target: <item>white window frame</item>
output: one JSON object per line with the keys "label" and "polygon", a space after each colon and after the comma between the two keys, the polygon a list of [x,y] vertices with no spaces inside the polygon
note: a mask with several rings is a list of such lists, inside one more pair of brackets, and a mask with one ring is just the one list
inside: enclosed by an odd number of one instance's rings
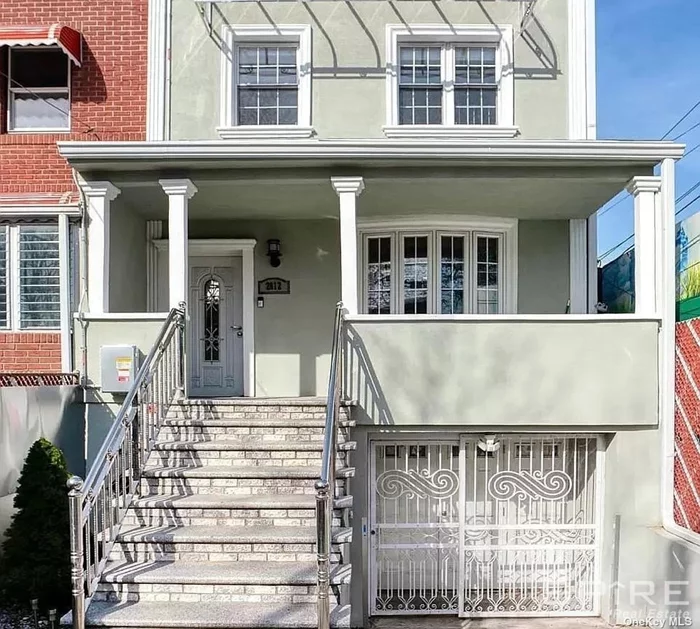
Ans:
{"label": "white window frame", "polygon": [[439,237],[444,236],[465,236],[465,305],[470,313],[476,314],[476,236],[498,237],[500,241],[499,252],[499,294],[500,314],[517,314],[518,256],[518,219],[505,218],[457,217],[435,215],[435,218],[400,217],[392,220],[380,219],[365,219],[358,223],[358,244],[361,248],[362,267],[359,274],[359,287],[363,314],[367,314],[368,308],[367,297],[368,239],[380,237],[390,237],[392,262],[391,277],[391,314],[409,317],[414,315],[402,313],[403,295],[403,284],[402,269],[404,236],[414,236],[429,235],[429,254],[432,258],[430,265],[428,315],[435,317],[450,317],[454,315],[439,313],[439,288],[438,284],[440,259],[439,250]]}
{"label": "white window frame", "polygon": [[[514,119],[514,37],[512,25],[464,25],[430,24],[409,25],[403,24],[389,24],[386,28],[386,124],[383,129],[387,138],[512,138],[520,132]],[[399,125],[399,47],[403,45],[430,45],[442,47],[443,103],[442,125]],[[496,45],[497,125],[455,125],[454,120],[454,98],[455,46],[466,46],[470,45],[481,46]]]}
{"label": "white window frame", "polygon": [[7,288],[6,298],[7,308],[7,326],[0,327],[1,331],[10,331],[63,332],[62,328],[64,321],[70,315],[63,312],[65,301],[69,305],[70,296],[69,277],[67,273],[62,278],[63,269],[68,267],[69,263],[68,230],[68,221],[66,220],[65,225],[50,223],[57,227],[59,248],[59,275],[61,311],[59,315],[59,325],[51,327],[27,327],[21,325],[20,284],[19,270],[20,266],[20,228],[26,226],[31,228],[32,224],[18,224],[0,225],[0,230],[6,230],[7,238],[6,250]]}
{"label": "white window frame", "polygon": [[[222,47],[221,80],[220,123],[217,131],[221,139],[308,138],[314,135],[314,130],[311,124],[312,91],[311,86],[312,62],[311,53],[311,25],[229,25],[223,26],[222,39],[224,43]],[[298,116],[296,125],[262,125],[258,126],[237,124],[237,50],[239,46],[253,45],[264,45],[275,46],[285,44],[297,44],[298,92]]]}
{"label": "white window frame", "polygon": [[[67,66],[67,84],[66,88],[45,88],[35,87],[27,88],[13,87],[12,76],[12,57],[15,47],[10,47],[8,51],[7,110],[6,128],[8,133],[25,134],[37,133],[41,134],[46,133],[70,133],[71,129],[71,103],[72,63],[70,58],[57,45],[50,48],[60,51],[63,55],[64,53]],[[68,107],[67,127],[13,127],[12,123],[13,119],[14,103],[13,94],[25,94],[23,93],[35,94],[40,97],[44,94],[54,94],[65,91],[67,95]],[[22,48],[23,50],[30,49],[43,49],[48,48],[45,46],[27,46]]]}

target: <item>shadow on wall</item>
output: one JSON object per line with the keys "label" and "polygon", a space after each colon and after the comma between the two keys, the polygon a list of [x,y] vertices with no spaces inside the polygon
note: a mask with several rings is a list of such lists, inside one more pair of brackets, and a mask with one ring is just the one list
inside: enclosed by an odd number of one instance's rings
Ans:
{"label": "shadow on wall", "polygon": [[[521,57],[525,63],[520,66],[509,64],[513,69],[515,79],[539,79],[552,80],[561,75],[560,62],[554,41],[536,15],[536,8],[520,26],[516,31],[516,43],[519,36],[532,54]],[[329,47],[333,65],[329,67],[312,67],[314,78],[332,78],[340,76],[347,78],[366,78],[370,76],[385,77],[387,68],[381,62],[380,44],[351,2],[343,2],[366,35],[376,63],[371,66],[356,67],[339,65],[337,49],[331,37],[316,14],[308,3],[303,4],[314,26],[319,30]],[[200,9],[200,16],[209,30],[209,37],[214,41],[218,48],[228,55],[232,54],[223,38],[221,29],[210,28],[204,13],[204,9]],[[407,26],[411,23],[402,12],[396,2],[390,0],[388,4],[395,14],[398,22]],[[454,22],[445,14],[436,0],[429,2],[445,24],[452,26]],[[213,10],[223,25],[231,26],[231,23],[218,5],[214,5]],[[476,2],[484,14],[488,23],[498,25],[481,0]],[[279,26],[261,3],[258,7],[272,26]]]}
{"label": "shadow on wall", "polygon": [[[73,102],[88,103],[102,103],[106,102],[108,97],[107,88],[102,70],[87,40],[83,38],[82,49],[82,64],[79,68],[74,66],[72,69],[72,89],[71,98]],[[99,132],[99,128],[94,130]]]}
{"label": "shadow on wall", "polygon": [[85,469],[83,449],[84,426],[79,386],[61,386],[57,387],[0,387],[0,538],[3,537],[13,511],[13,495],[26,456],[32,444],[41,437],[48,439],[63,451],[71,474],[84,475]]}

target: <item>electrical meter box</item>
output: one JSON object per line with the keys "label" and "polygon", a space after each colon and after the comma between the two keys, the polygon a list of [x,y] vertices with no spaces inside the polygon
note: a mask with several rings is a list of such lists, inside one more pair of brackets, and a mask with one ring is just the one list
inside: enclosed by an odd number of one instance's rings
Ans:
{"label": "electrical meter box", "polygon": [[114,346],[102,346],[100,351],[101,361],[101,391],[108,393],[127,393],[135,379],[138,367],[139,357],[139,352],[137,347],[133,345],[116,345]]}

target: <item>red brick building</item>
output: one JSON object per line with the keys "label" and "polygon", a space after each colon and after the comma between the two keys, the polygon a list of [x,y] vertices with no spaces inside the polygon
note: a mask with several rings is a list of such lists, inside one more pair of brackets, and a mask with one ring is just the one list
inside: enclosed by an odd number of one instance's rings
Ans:
{"label": "red brick building", "polygon": [[79,306],[81,295],[78,247],[82,215],[80,196],[70,168],[59,155],[55,142],[65,140],[144,140],[146,136],[146,115],[148,0],[129,0],[113,3],[68,0],[3,0],[0,4],[0,373],[37,372],[45,373],[71,370],[70,316]]}

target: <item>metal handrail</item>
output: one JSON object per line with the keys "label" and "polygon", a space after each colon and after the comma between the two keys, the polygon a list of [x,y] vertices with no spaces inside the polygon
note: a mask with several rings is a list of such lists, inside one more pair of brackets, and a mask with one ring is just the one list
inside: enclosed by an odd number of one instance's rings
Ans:
{"label": "metal handrail", "polygon": [[341,374],[342,360],[341,340],[343,320],[345,312],[342,302],[336,305],[333,334],[326,412],[322,460],[320,477],[315,484],[316,497],[317,569],[317,595],[318,629],[330,629],[330,602],[329,598],[330,582],[330,562],[333,503],[335,488],[336,454],[338,423],[342,382]]}
{"label": "metal handrail", "polygon": [[182,303],[170,311],[147,357],[141,366],[107,435],[84,481],[75,475],[68,480],[70,519],[70,546],[73,629],[84,629],[86,607],[95,590],[107,562],[120,525],[138,487],[144,466],[169,406],[175,398],[184,394],[185,329],[186,305]]}

